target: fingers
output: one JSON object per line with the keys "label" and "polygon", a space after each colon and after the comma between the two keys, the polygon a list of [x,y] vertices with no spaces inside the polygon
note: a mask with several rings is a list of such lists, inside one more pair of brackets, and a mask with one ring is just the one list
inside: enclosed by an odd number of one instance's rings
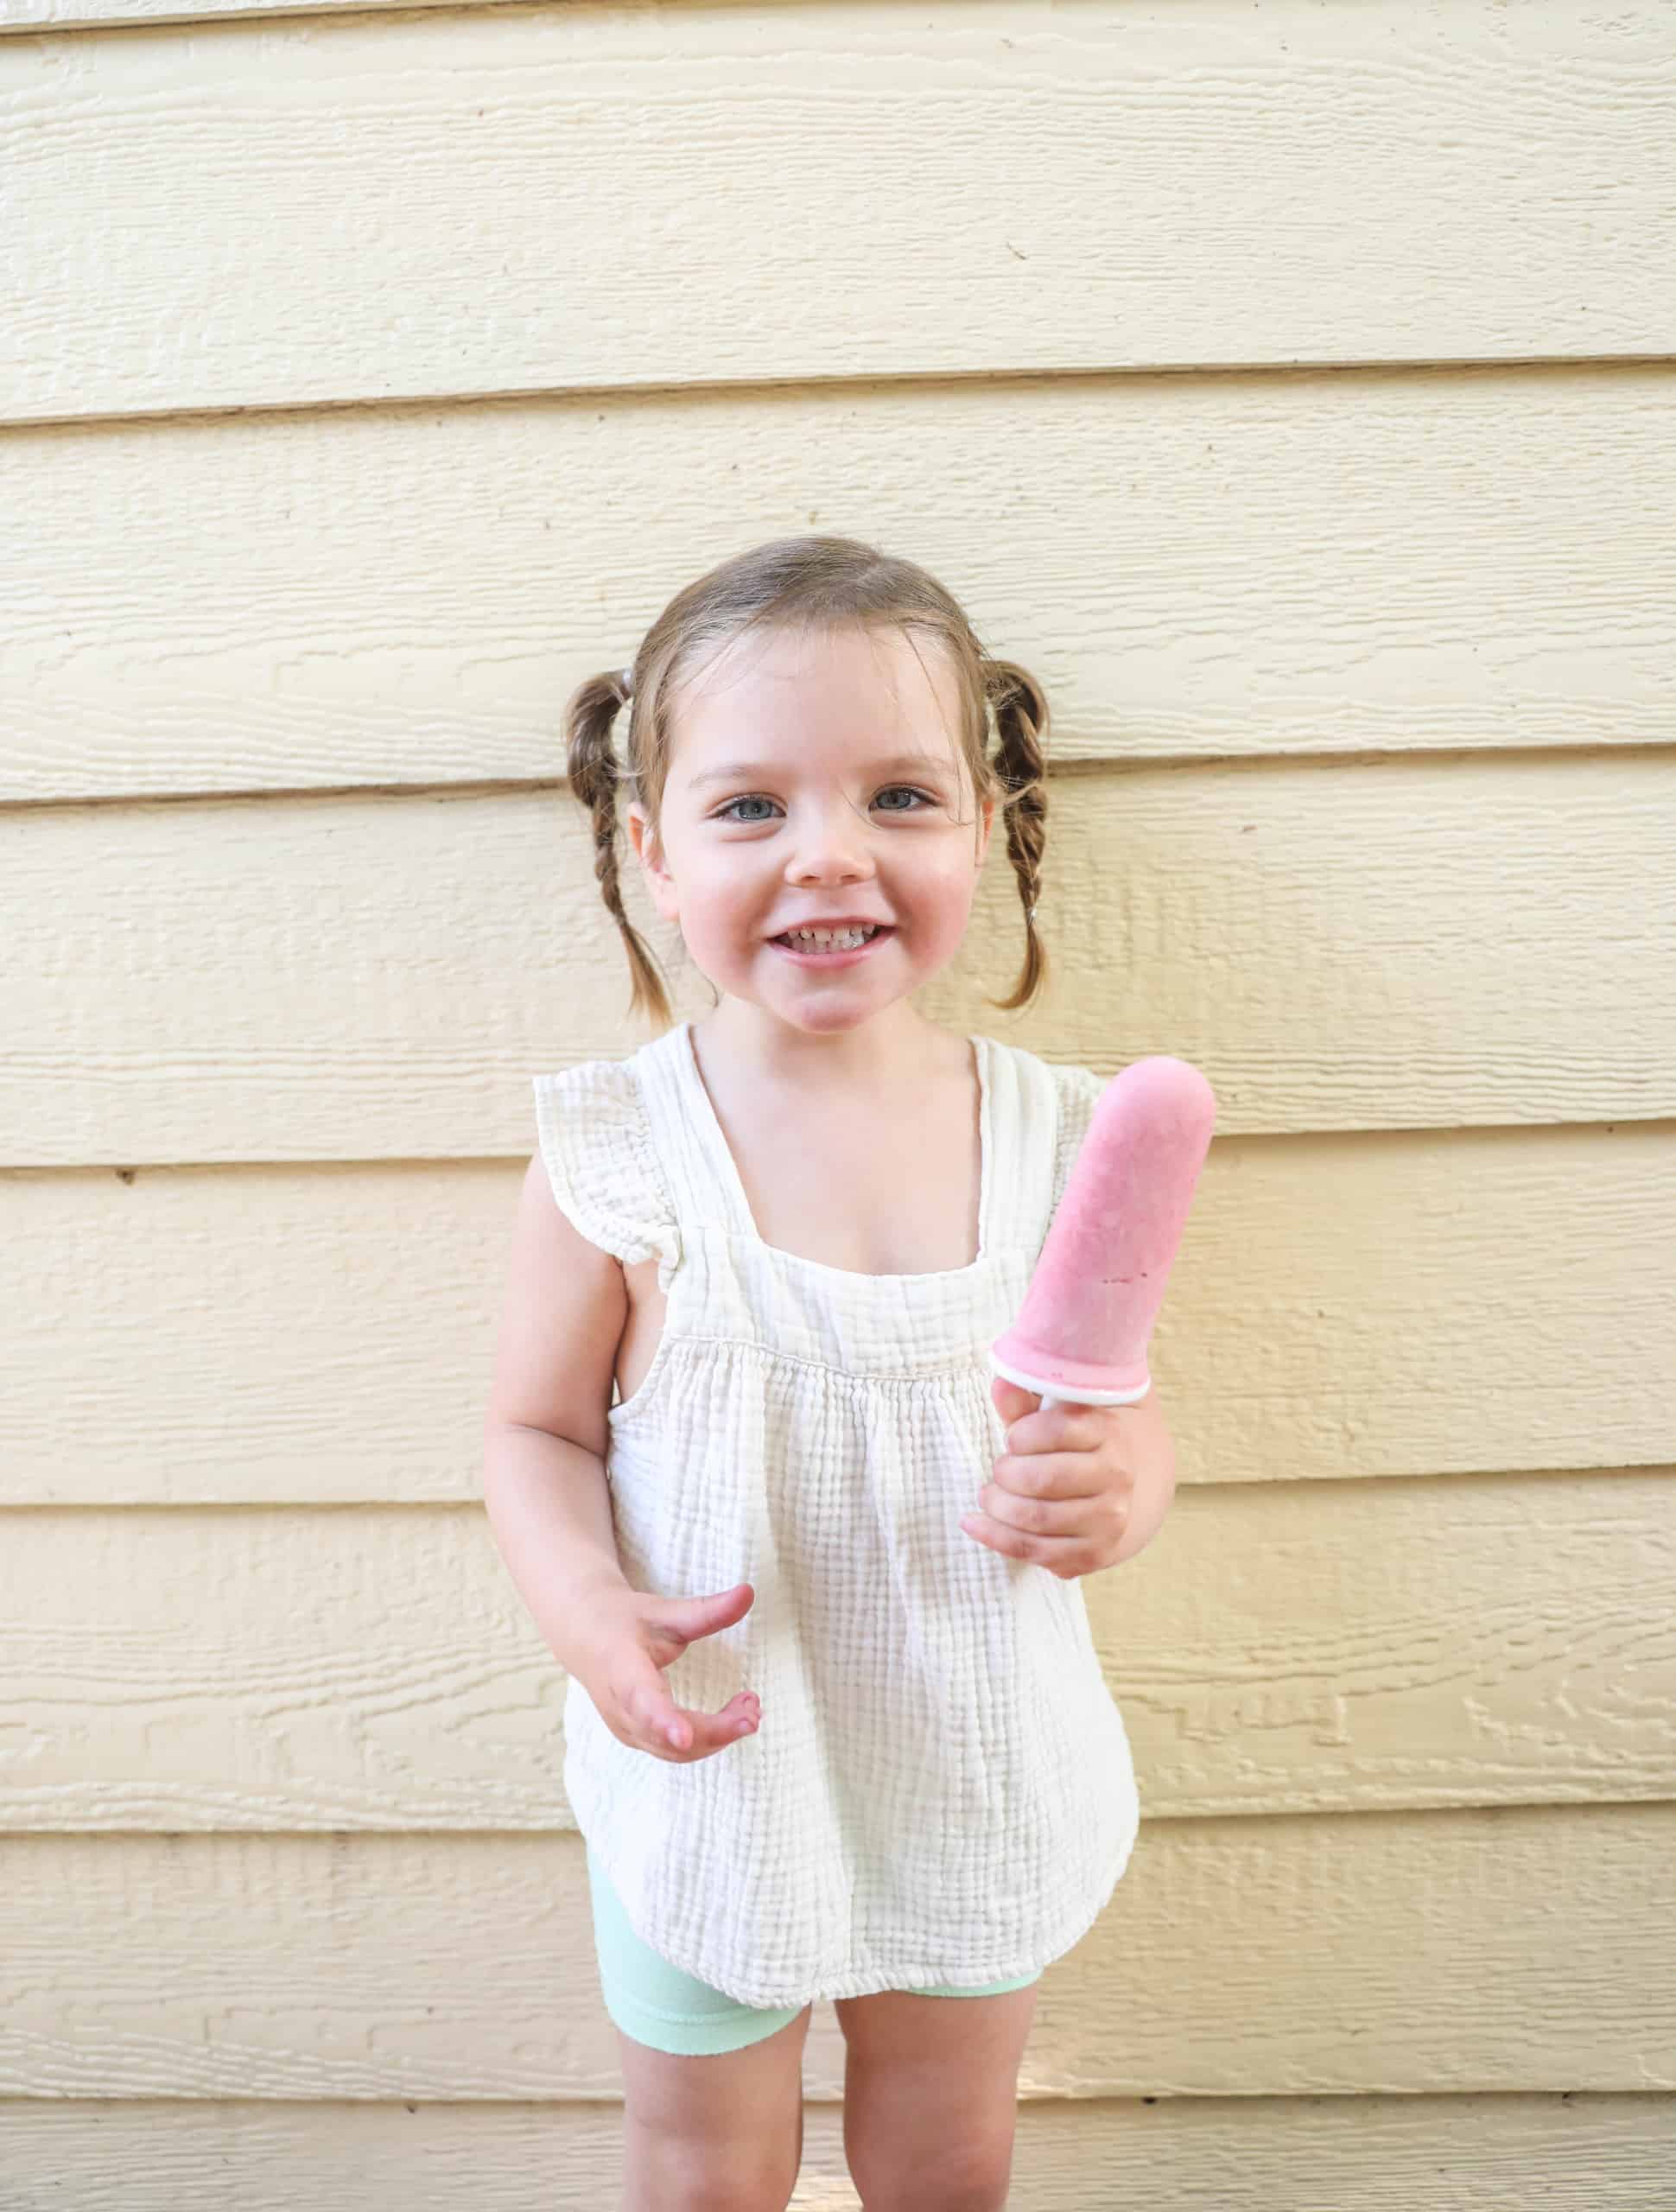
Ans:
{"label": "fingers", "polygon": [[635,1593],[632,1637],[600,1652],[600,1695],[594,1700],[602,1717],[619,1742],[675,1763],[689,1763],[714,1754],[757,1730],[761,1714],[756,1693],[740,1690],[715,1714],[677,1707],[662,1673],[691,1643],[741,1618],[755,1601],[754,1586],[744,1582],[729,1590],[694,1599],[672,1599]]}
{"label": "fingers", "polygon": [[1003,1377],[997,1376],[992,1379],[991,1401],[1003,1421],[1010,1427],[1040,1407],[1040,1398],[1038,1394],[1027,1391]]}
{"label": "fingers", "polygon": [[619,1695],[617,1721],[606,1715],[620,1741],[673,1763],[689,1763],[711,1755],[756,1732],[760,1718],[760,1702],[754,1692],[741,1689],[715,1714],[679,1708],[670,1697],[661,1674],[655,1668],[650,1678],[638,1678]]}
{"label": "fingers", "polygon": [[[715,1716],[670,1707],[673,1718],[663,1726],[663,1741],[649,1746],[674,1763],[690,1762],[709,1755],[756,1732],[760,1718],[759,1701],[753,1692],[740,1691]],[[681,1739],[678,1744],[670,1739],[670,1728]]]}
{"label": "fingers", "polygon": [[1057,1404],[1048,1408],[1028,1410],[1009,1421],[1006,1440],[1008,1453],[1032,1457],[1046,1452],[1082,1452],[1098,1446],[1109,1428],[1112,1409]]}

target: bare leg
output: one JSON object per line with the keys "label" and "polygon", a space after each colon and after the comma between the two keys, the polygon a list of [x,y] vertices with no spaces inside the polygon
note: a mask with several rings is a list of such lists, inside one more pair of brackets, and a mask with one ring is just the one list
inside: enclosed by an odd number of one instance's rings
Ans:
{"label": "bare leg", "polygon": [[797,2018],[771,2035],[735,2051],[708,2055],[674,2055],[652,2049],[618,2031],[625,2088],[624,2212],[784,2212],[798,2178],[803,2151],[803,2053],[812,2012],[807,2006]]}
{"label": "bare leg", "polygon": [[1019,1991],[979,1998],[936,1998],[892,1992],[835,2002],[847,2046],[844,2139],[850,2171],[867,2212],[1000,2212],[1006,2203],[1016,2122],[1017,2077],[1040,1990],[1038,1982]]}

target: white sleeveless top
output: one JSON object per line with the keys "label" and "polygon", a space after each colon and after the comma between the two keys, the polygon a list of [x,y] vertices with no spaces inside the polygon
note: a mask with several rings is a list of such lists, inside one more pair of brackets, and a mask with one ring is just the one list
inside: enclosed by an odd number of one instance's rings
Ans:
{"label": "white sleeveless top", "polygon": [[875,1276],[820,1263],[764,1243],[682,1022],[622,1061],[596,1060],[533,1078],[541,1150],[556,1201],[585,1237],[625,1262],[656,1255],[668,1314],[651,1367],[631,1397],[611,1407],[606,1463],[619,1558],[631,1586],[663,1596],[705,1596],[749,1580],[755,1601],[738,1624],[697,1640],[664,1671],[673,1700],[712,1713],[743,1688],[760,1695],[759,1730],[700,1761],[676,1763],[619,1743],[574,1676],[566,1689],[563,1782],[580,1827],[640,1936],[668,1961],[747,2005],[772,2008],[902,1988],[974,1986],[1034,1974],[1088,1931],[1125,1870],[1140,1821],[1129,1743],[1091,1640],[1082,1582],[988,1549],[957,1526],[1005,1449],[1005,1425],[991,1402],[987,1346],[1013,1323],[1104,1078],[990,1039],[973,1037],[981,1087],[980,1256],[960,1270]]}

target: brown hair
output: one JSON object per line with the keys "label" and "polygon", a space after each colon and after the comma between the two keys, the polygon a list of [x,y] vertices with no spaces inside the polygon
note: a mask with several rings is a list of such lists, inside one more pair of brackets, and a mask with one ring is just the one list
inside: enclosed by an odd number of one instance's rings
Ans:
{"label": "brown hair", "polygon": [[[824,535],[784,538],[757,546],[715,567],[679,592],[651,626],[630,668],[591,676],[578,686],[565,706],[564,728],[569,787],[592,814],[596,878],[625,944],[632,976],[631,1004],[667,1030],[674,1016],[653,956],[625,916],[618,875],[616,786],[631,785],[655,834],[673,742],[672,696],[705,658],[750,631],[848,626],[931,633],[946,651],[959,687],[959,747],[979,802],[994,798],[1003,810],[1007,846],[1025,913],[1024,967],[1009,998],[988,1002],[1006,1012],[1026,1007],[1044,982],[1048,963],[1035,923],[1046,809],[1044,749],[1050,724],[1047,700],[1038,681],[1021,666],[988,656],[954,596],[923,569],[852,539]],[[629,707],[625,764],[619,766],[612,750],[613,724],[625,704]],[[997,735],[993,760],[987,751],[990,715]]]}

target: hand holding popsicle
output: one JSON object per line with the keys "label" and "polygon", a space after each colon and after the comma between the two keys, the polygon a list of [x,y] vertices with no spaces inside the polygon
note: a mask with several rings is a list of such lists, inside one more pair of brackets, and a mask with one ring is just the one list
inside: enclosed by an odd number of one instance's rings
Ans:
{"label": "hand holding popsicle", "polygon": [[995,1461],[961,1529],[974,1541],[997,1553],[1044,1567],[1061,1580],[1076,1579],[1127,1561],[1152,1541],[1167,1514],[1177,1486],[1174,1441],[1155,1392],[1129,1406],[1063,1405],[1050,1399],[1044,1411],[1035,1396],[998,1376],[991,1385],[992,1401],[1008,1427],[1006,1452]]}
{"label": "hand holding popsicle", "polygon": [[[1014,1327],[993,1347],[993,1401],[1009,1424],[1008,1452],[962,1528],[993,1550],[1036,1561],[1066,1580],[1132,1558],[1153,1538],[1174,1494],[1174,1446],[1152,1389],[1145,1356],[1214,1122],[1215,1099],[1203,1077],[1186,1063],[1162,1057],[1134,1063],[1101,1094]],[[1045,1425],[1035,1421],[1037,1411],[1058,1409]]]}

